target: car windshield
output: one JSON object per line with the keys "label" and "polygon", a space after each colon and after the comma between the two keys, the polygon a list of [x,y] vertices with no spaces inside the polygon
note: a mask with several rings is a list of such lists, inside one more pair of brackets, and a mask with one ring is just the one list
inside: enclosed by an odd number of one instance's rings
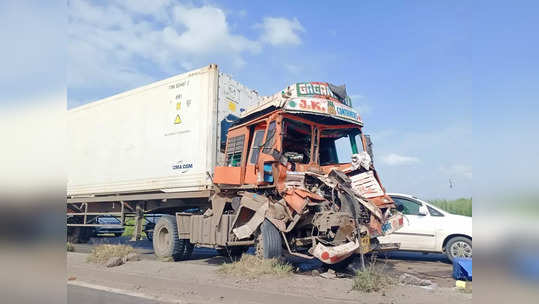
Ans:
{"label": "car windshield", "polygon": [[[323,129],[320,133],[320,140],[319,155],[320,165],[326,165],[342,163],[347,163],[351,161],[351,157],[354,152],[353,144],[357,147],[357,152],[363,151],[363,147],[360,134],[358,129]],[[352,137],[352,142],[349,138]]]}

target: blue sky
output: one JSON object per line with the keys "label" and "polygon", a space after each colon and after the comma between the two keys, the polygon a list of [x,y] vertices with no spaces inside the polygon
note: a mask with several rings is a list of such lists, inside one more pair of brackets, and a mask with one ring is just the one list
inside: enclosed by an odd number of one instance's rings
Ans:
{"label": "blue sky", "polygon": [[[414,194],[428,198],[449,198],[473,195],[472,162],[480,156],[475,148],[479,142],[490,148],[501,147],[483,136],[474,136],[471,128],[478,128],[486,134],[491,132],[483,123],[496,123],[498,118],[506,114],[513,97],[528,104],[528,112],[512,108],[511,118],[526,116],[531,124],[537,113],[537,54],[537,23],[531,9],[495,6],[493,1],[472,3],[449,1],[351,1],[332,6],[329,2],[271,1],[206,1],[182,2],[169,0],[143,1],[101,1],[69,0],[67,79],[69,108],[211,63],[218,63],[222,70],[241,82],[265,95],[273,93],[294,82],[307,81],[325,81],[347,85],[354,104],[365,120],[365,132],[373,135],[377,168],[388,191]],[[511,131],[518,132],[527,126],[516,123]],[[479,165],[488,176],[493,166]],[[511,133],[500,131],[495,135],[509,137]],[[520,146],[517,150],[528,151],[528,147]],[[449,188],[449,178],[455,187]]]}

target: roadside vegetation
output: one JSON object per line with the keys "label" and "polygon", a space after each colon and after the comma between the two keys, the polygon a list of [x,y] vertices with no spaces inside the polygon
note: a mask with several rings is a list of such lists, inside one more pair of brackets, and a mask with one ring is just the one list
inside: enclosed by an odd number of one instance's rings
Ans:
{"label": "roadside vegetation", "polygon": [[432,204],[450,213],[460,215],[468,216],[472,216],[472,198],[459,198],[461,199],[451,200],[440,199],[428,201]]}
{"label": "roadside vegetation", "polygon": [[353,279],[352,289],[363,292],[375,292],[382,291],[390,286],[395,284],[395,280],[385,271],[384,272],[385,267],[377,267],[375,261],[371,261],[367,267],[363,270],[357,271]]}
{"label": "roadside vegetation", "polygon": [[[123,235],[121,236],[132,237],[135,227],[135,219],[133,218],[127,218],[125,222]],[[141,237],[143,238],[147,238],[146,233],[143,231],[142,230]],[[146,221],[144,218],[143,223],[143,228],[146,223]]]}
{"label": "roadside vegetation", "polygon": [[68,242],[66,244],[66,248],[67,252],[74,252],[74,247],[72,243]]}
{"label": "roadside vegetation", "polygon": [[126,245],[118,245],[104,244],[98,246],[94,248],[86,260],[89,262],[101,264],[104,264],[112,258],[125,258],[130,254],[135,252],[134,248],[130,246]]}
{"label": "roadside vegetation", "polygon": [[276,259],[260,259],[252,255],[244,254],[241,259],[235,262],[222,264],[218,270],[218,272],[228,275],[251,277],[249,278],[258,277],[263,275],[286,276],[291,274],[294,268],[289,264],[280,261]]}

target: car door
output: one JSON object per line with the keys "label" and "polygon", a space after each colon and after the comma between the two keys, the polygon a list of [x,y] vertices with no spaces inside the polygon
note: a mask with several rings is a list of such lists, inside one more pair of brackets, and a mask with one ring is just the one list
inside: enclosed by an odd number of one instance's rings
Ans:
{"label": "car door", "polygon": [[383,238],[383,242],[401,243],[400,248],[404,250],[431,251],[435,251],[436,237],[436,223],[435,218],[431,217],[426,206],[422,202],[408,198],[400,197],[392,197],[399,210],[404,214],[404,225],[402,228]]}

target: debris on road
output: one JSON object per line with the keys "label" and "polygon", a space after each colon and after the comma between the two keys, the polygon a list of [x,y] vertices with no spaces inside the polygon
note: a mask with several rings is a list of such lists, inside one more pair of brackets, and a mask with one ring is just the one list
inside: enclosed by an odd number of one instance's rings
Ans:
{"label": "debris on road", "polygon": [[324,278],[330,279],[334,279],[338,277],[337,276],[334,270],[332,269],[328,269],[328,271],[324,273],[321,273],[320,276]]}
{"label": "debris on road", "polygon": [[105,264],[105,266],[110,268],[111,267],[119,266],[123,264],[124,264],[123,259],[120,257],[110,257]]}
{"label": "debris on road", "polygon": [[470,289],[470,291],[472,287],[472,283],[468,281],[458,280],[455,283],[455,287],[458,289]]}
{"label": "debris on road", "polygon": [[453,278],[457,280],[472,281],[472,259],[470,258],[454,258],[453,263]]}
{"label": "debris on road", "polygon": [[137,255],[134,248],[130,246],[126,245],[115,245],[103,244],[105,245],[100,245],[94,248],[86,260],[93,263],[102,264],[108,267],[118,266],[130,260],[136,260]]}
{"label": "debris on road", "polygon": [[123,257],[122,260],[123,263],[127,263],[129,261],[138,261],[140,260],[140,256],[136,253],[132,252],[134,253],[130,253]]}
{"label": "debris on road", "polygon": [[422,279],[416,276],[407,273],[403,273],[399,278],[399,283],[403,285],[417,286],[424,287],[432,287],[433,285],[432,281],[426,279]]}

